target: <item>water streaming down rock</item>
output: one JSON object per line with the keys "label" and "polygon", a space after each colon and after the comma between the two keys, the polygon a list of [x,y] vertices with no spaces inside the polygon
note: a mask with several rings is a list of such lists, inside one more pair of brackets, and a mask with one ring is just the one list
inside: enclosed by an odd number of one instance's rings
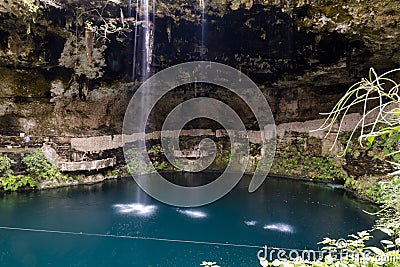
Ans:
{"label": "water streaming down rock", "polygon": [[[135,26],[133,36],[132,78],[134,85],[141,84],[149,78],[151,73],[151,66],[153,58],[154,34],[155,18],[154,14],[155,10],[155,0],[145,0],[136,0]],[[150,94],[151,93],[146,91],[150,88],[143,88],[140,102],[142,108],[148,106]],[[144,121],[143,114],[137,114]]]}
{"label": "water streaming down rock", "polygon": [[[140,85],[150,77],[150,67],[152,62],[154,41],[155,11],[155,0],[150,4],[148,0],[136,0],[135,29],[134,31],[133,42],[132,77],[134,84],[138,81]],[[138,110],[141,111],[151,103],[151,95],[148,87],[144,87],[143,93],[140,96],[140,102],[141,108]],[[143,194],[138,187],[137,197],[136,201],[140,204],[143,200],[142,195]],[[145,123],[146,118],[144,114],[137,114],[141,120],[140,124]],[[151,20],[151,13],[153,14]]]}
{"label": "water streaming down rock", "polygon": [[205,16],[205,0],[198,0],[200,1],[201,13],[201,45],[202,51],[200,51],[200,55],[201,59],[205,59],[203,57],[205,54],[206,49],[205,44],[205,29],[206,25]]}
{"label": "water streaming down rock", "polygon": [[141,3],[143,10],[143,21],[142,25],[143,37],[143,42],[142,69],[142,80],[145,81],[148,77],[148,75],[150,71],[150,67],[152,56],[151,58],[152,50],[152,33],[150,24],[149,13],[149,1],[147,0],[143,0],[145,1],[141,1]]}
{"label": "water streaming down rock", "polygon": [[[136,77],[135,72],[136,74],[136,61],[137,43],[138,24],[139,4],[139,0],[136,0],[136,9],[135,22],[135,26],[133,38],[133,47],[132,66],[132,79],[135,84]],[[131,4],[131,0],[130,1],[130,6]]]}
{"label": "water streaming down rock", "polygon": [[[200,26],[201,30],[200,43],[198,51],[199,55],[199,60],[206,60],[206,56],[208,51],[206,44],[206,14],[205,15],[206,8],[206,4],[205,0],[199,0],[199,4],[201,12],[200,17]],[[203,84],[195,84],[195,97],[207,95],[206,91],[207,87]],[[206,127],[203,121],[199,121],[198,123],[198,127],[201,128]]]}
{"label": "water streaming down rock", "polygon": [[[133,43],[132,78],[135,84],[141,84],[147,80],[151,75],[151,66],[153,58],[154,37],[155,29],[155,15],[156,5],[155,0],[136,0],[136,4],[135,25]],[[199,15],[201,31],[200,34],[200,40],[195,36],[199,36],[198,33],[193,37],[196,44],[200,41],[199,60],[204,60],[207,53],[206,43],[206,4],[204,0],[200,0],[199,4],[201,12]],[[142,88],[139,96],[140,100],[140,109],[138,109],[138,114],[135,115],[140,117],[140,125],[143,125],[147,123],[147,118],[144,113],[152,102],[150,88],[146,86]],[[138,203],[142,203],[143,198],[139,196],[144,193],[138,192],[136,202]],[[200,94],[204,93],[205,89],[204,85],[200,85]],[[195,87],[195,97],[200,95],[196,93],[196,84]]]}
{"label": "water streaming down rock", "polygon": [[[153,42],[153,31],[152,27],[154,26],[152,20],[150,20],[150,8],[153,6],[149,6],[149,0],[140,0],[140,9],[139,7],[141,25],[140,29],[139,38],[141,38],[140,42],[141,72],[140,70],[141,83],[145,82],[149,78],[150,74],[150,66],[152,62]],[[145,87],[142,95],[141,96],[141,110],[149,106],[151,94],[149,87]],[[141,121],[141,126],[143,122],[144,124],[146,119],[144,114],[139,114]]]}
{"label": "water streaming down rock", "polygon": [[133,38],[133,47],[132,70],[132,78],[134,82],[138,81],[142,83],[149,78],[150,74],[150,67],[152,63],[153,56],[154,36],[155,17],[154,14],[156,5],[154,0],[150,5],[149,0],[136,0],[135,28]]}

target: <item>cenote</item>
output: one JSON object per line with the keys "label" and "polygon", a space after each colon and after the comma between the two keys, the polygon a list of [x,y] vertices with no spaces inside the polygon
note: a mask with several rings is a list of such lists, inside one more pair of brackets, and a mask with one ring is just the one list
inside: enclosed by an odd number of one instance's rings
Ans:
{"label": "cenote", "polygon": [[[203,261],[215,261],[222,266],[259,266],[257,253],[264,244],[272,247],[302,249],[319,249],[317,243],[327,236],[334,238],[345,238],[348,234],[371,228],[375,218],[362,211],[370,210],[375,207],[350,197],[345,191],[325,185],[278,178],[268,178],[256,192],[249,194],[247,189],[250,177],[245,176],[237,186],[227,195],[214,203],[196,208],[178,208],[161,203],[153,199],[140,190],[133,179],[112,180],[98,184],[31,192],[3,194],[0,200],[0,226],[17,228],[49,230],[49,231],[8,230],[3,228],[0,231],[0,261],[3,266],[198,266]],[[171,173],[169,179],[192,181],[203,181],[209,179],[214,174],[204,173]]]}
{"label": "cenote", "polygon": [[[214,262],[222,267],[294,266],[295,253],[280,261],[273,255],[260,263],[257,254],[263,248],[291,250],[318,250],[324,246],[319,243],[326,237],[334,239],[330,244],[340,252],[372,252],[376,254],[362,262],[351,258],[323,259],[322,266],[382,266],[386,256],[396,255],[394,266],[400,266],[400,119],[400,28],[399,1],[250,0],[0,0],[0,266],[200,266],[203,261]],[[228,175],[211,184],[221,172],[232,174],[241,171],[253,176],[244,176],[232,191],[222,197],[222,186],[234,185],[241,176]],[[175,184],[171,190],[162,178],[156,180],[127,178],[156,171]],[[148,195],[149,188],[165,193],[166,198]],[[301,266],[315,266],[315,262],[306,259]],[[347,239],[346,247],[337,240]],[[352,242],[360,242],[355,250]]]}

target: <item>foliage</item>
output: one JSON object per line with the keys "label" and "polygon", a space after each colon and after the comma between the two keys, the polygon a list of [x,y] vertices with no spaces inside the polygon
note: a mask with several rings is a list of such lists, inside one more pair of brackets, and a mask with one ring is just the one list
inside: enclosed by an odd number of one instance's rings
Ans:
{"label": "foliage", "polygon": [[366,242],[372,238],[369,231],[364,231],[349,235],[350,238],[346,240],[342,239],[338,240],[329,238],[326,238],[318,244],[326,245],[319,252],[318,259],[311,260],[302,256],[292,259],[277,259],[270,261],[260,257],[260,262],[261,266],[304,267],[345,267],[349,266],[353,267],[374,267],[383,266],[392,267],[400,265],[400,254],[396,251],[384,251],[377,247],[371,246],[367,246]]}
{"label": "foliage", "polygon": [[[318,130],[327,131],[327,135],[335,131],[336,135],[335,143],[338,139],[344,125],[345,117],[353,107],[363,104],[363,111],[360,119],[348,137],[346,145],[345,153],[355,135],[359,135],[358,139],[361,146],[365,143],[372,144],[377,136],[386,137],[398,132],[400,129],[400,110],[398,106],[400,103],[399,84],[388,77],[395,72],[400,71],[400,69],[395,69],[378,76],[374,69],[371,67],[368,79],[364,78],[359,82],[350,87],[350,88],[329,113],[324,113],[327,117],[325,121]],[[380,103],[371,108],[376,102]]]}
{"label": "foliage", "polygon": [[60,180],[62,177],[61,173],[55,165],[48,163],[44,155],[41,151],[25,151],[22,155],[22,161],[25,165],[28,173],[35,181],[50,180]]}
{"label": "foliage", "polygon": [[230,147],[227,148],[222,150],[217,153],[216,153],[214,161],[212,163],[212,168],[219,170],[224,169],[227,167],[231,159]]}
{"label": "foliage", "polygon": [[[358,232],[355,234],[350,234],[348,239],[334,239],[326,237],[319,244],[324,246],[318,251],[306,250],[302,251],[294,250],[292,251],[296,258],[280,257],[273,259],[268,258],[268,253],[266,252],[264,257],[259,258],[260,266],[293,267],[381,267],[379,266],[391,267],[400,266],[400,241],[398,229],[398,225],[392,224],[392,222],[399,222],[392,217],[399,216],[400,177],[390,181],[381,182],[379,186],[382,186],[381,196],[384,204],[384,209],[377,214],[382,217],[378,222],[376,228],[381,230],[388,234],[391,240],[381,240],[382,248],[368,245],[368,241],[374,237],[370,234],[374,229]],[[387,212],[390,209],[390,217]],[[291,255],[292,253],[286,253],[285,255]]]}
{"label": "foliage", "polygon": [[100,16],[102,23],[98,25],[94,24],[92,21],[86,20],[85,23],[86,28],[91,31],[94,35],[99,36],[99,38],[103,38],[107,40],[108,40],[108,35],[115,34],[115,33],[119,34],[123,34],[125,32],[130,32],[131,30],[128,24],[123,23],[122,25],[119,25],[118,20],[114,19],[110,19],[106,20],[97,10],[93,10]]}
{"label": "foliage", "polygon": [[145,158],[145,154],[144,156],[140,149],[132,148],[128,150],[127,150],[125,154],[126,158],[126,168],[129,173],[134,174],[146,174],[148,173],[155,172],[151,163],[146,163]]}
{"label": "foliage", "polygon": [[[338,129],[336,135],[336,140],[339,138],[345,117],[351,108],[359,104],[363,104],[363,112],[359,121],[351,133],[343,135],[341,141],[347,145],[344,153],[351,151],[350,145],[354,136],[358,135],[359,146],[365,146],[367,150],[376,147],[380,148],[395,168],[400,169],[400,108],[399,110],[400,99],[399,90],[400,84],[389,77],[400,69],[395,69],[378,76],[372,67],[369,73],[369,78],[362,80],[351,87],[335,106],[332,111],[326,114],[327,118],[319,130],[327,130],[329,134],[334,128],[335,124],[338,124]],[[379,202],[383,204],[383,209],[379,214],[383,218],[378,222],[379,229],[383,229],[395,239],[398,238],[398,232],[400,221],[399,211],[400,207],[400,195],[399,178],[395,177],[388,181],[382,181],[372,186],[367,193]],[[400,171],[397,171],[391,175],[398,175]]]}
{"label": "foliage", "polygon": [[375,228],[380,230],[385,233],[390,237],[390,240],[382,240],[381,242],[387,251],[393,250],[398,252],[400,249],[400,177],[396,176],[392,179],[387,181],[382,181],[378,183],[380,190],[379,202],[382,203],[382,210],[375,214],[379,215],[379,219],[376,224]]}
{"label": "foliage", "polygon": [[122,170],[118,168],[117,169],[113,169],[111,172],[111,175],[114,177],[121,177]]}
{"label": "foliage", "polygon": [[5,155],[0,154],[0,188],[1,188],[6,191],[14,191],[18,189],[19,188],[25,187],[29,185],[31,188],[36,186],[36,181],[29,175],[18,175],[16,176],[11,168],[14,163],[15,165],[15,162]]}
{"label": "foliage", "polygon": [[12,164],[16,164],[12,160],[5,156],[0,155],[0,187],[5,191],[14,191],[20,188],[28,187],[33,188],[37,186],[39,182],[44,181],[50,181],[54,180],[59,181],[70,182],[74,179],[68,175],[62,175],[57,166],[51,164],[46,161],[44,154],[40,151],[35,151],[27,150],[22,153],[22,162],[26,167],[26,174],[15,175],[11,168]]}
{"label": "foliage", "polygon": [[62,8],[62,4],[56,3],[59,1],[53,0],[8,0],[4,1],[0,1],[0,9],[5,10],[5,13],[10,13],[22,20],[28,25],[28,29],[27,33],[29,34],[29,25],[32,23],[38,23],[40,19],[43,15],[42,11],[48,7],[58,8]]}
{"label": "foliage", "polygon": [[59,64],[67,68],[72,68],[77,75],[83,75],[89,79],[94,79],[102,77],[104,73],[103,67],[107,66],[106,65],[105,59],[103,54],[107,46],[99,44],[94,46],[91,52],[91,59],[89,60],[86,50],[86,43],[84,37],[78,38],[74,36],[72,36],[66,40],[63,51],[59,59]]}
{"label": "foliage", "polygon": [[29,175],[20,175],[16,176],[12,174],[11,175],[5,176],[0,179],[0,184],[4,191],[14,191],[18,189],[18,188],[22,188],[28,186],[32,188],[36,186],[37,182]]}
{"label": "foliage", "polygon": [[166,166],[165,157],[163,157],[163,152],[164,154],[163,148],[159,144],[157,145],[153,145],[148,152],[149,157],[155,169],[161,171],[162,169],[163,171]]}
{"label": "foliage", "polygon": [[164,169],[166,165],[165,161],[160,162],[156,161],[155,161],[151,163],[153,164],[153,165],[156,170],[160,171],[164,170]]}
{"label": "foliage", "polygon": [[[352,138],[358,135],[359,146],[368,148],[381,148],[386,156],[391,156],[393,160],[392,164],[400,170],[399,156],[400,152],[399,142],[400,138],[400,109],[396,107],[400,104],[400,98],[398,91],[400,85],[386,77],[400,68],[378,76],[372,68],[368,79],[364,79],[360,82],[353,85],[339,101],[330,113],[325,114],[329,117],[318,130],[324,130],[329,134],[336,131],[336,143],[340,137],[346,147],[343,154],[352,151],[351,145]],[[400,178],[395,175],[392,179],[381,181],[372,185],[367,193],[382,204],[382,209],[375,214],[380,217],[373,229],[352,234],[348,240],[338,240],[326,238],[319,243],[325,245],[320,252],[328,252],[324,256],[317,259],[310,259],[301,257],[270,260],[260,258],[260,266],[305,267],[312,266],[331,267],[350,267],[400,266]],[[310,157],[305,153],[296,147],[292,147],[278,159],[285,170],[303,163],[302,168],[306,169],[309,167],[302,162],[306,159],[313,166],[325,165],[324,159],[320,157]],[[363,113],[355,128],[349,133],[343,134],[342,129],[345,117],[351,108],[359,104],[363,104]],[[389,239],[380,241],[383,249],[366,245],[368,240],[372,239],[371,230],[379,229],[388,235]],[[347,178],[344,185],[349,188],[355,188],[355,179]],[[370,107],[373,101],[380,103],[374,107]]]}
{"label": "foliage", "polygon": [[2,155],[0,152],[0,175],[4,176],[8,176],[12,174],[13,172],[11,169],[12,164],[16,163],[10,159],[10,158],[5,155]]}
{"label": "foliage", "polygon": [[276,174],[294,176],[298,176],[309,177],[313,179],[334,181],[341,182],[345,181],[347,177],[343,171],[341,165],[334,160],[333,157],[320,155],[322,154],[317,150],[310,151],[300,145],[292,145],[284,148],[284,150],[277,153],[274,160],[274,164],[272,165],[271,172]]}
{"label": "foliage", "polygon": [[23,0],[24,5],[28,8],[29,12],[34,13],[35,13],[39,10],[39,6],[35,4],[36,3],[32,0]]}
{"label": "foliage", "polygon": [[378,162],[385,160],[393,164],[392,165],[400,163],[400,153],[398,153],[400,142],[400,132],[394,132],[391,134],[383,135],[375,138],[373,142],[367,142],[362,146],[358,143],[353,142],[348,140],[350,133],[344,134],[341,139],[341,143],[345,146],[350,143],[345,152],[347,154],[345,155],[355,159],[362,157],[368,157]]}
{"label": "foliage", "polygon": [[[344,122],[345,116],[351,108],[359,104],[363,104],[363,112],[355,128],[348,134],[343,135],[341,140],[346,146],[343,154],[351,152],[350,144],[354,136],[358,135],[359,146],[364,146],[368,149],[375,146],[382,148],[383,152],[386,157],[391,157],[391,162],[395,168],[400,169],[400,149],[399,145],[400,137],[400,111],[399,107],[400,101],[399,90],[400,84],[388,77],[395,72],[400,71],[400,69],[395,69],[378,76],[372,67],[369,74],[369,79],[365,79],[353,85],[339,101],[335,106],[331,112],[327,113],[327,118],[319,130],[326,130],[328,134],[332,132],[336,124],[338,124],[338,129],[336,135],[336,142],[338,139]],[[382,261],[378,261],[373,257],[370,258],[374,261],[365,263],[355,262],[341,262],[343,266],[348,266],[351,264],[359,264],[359,266],[400,266],[400,178],[396,176],[400,171],[396,171],[392,179],[381,181],[373,185],[367,193],[377,201],[382,204],[382,209],[375,214],[379,216],[375,229],[381,230],[389,236],[389,240],[381,240],[384,252],[377,248],[370,248],[376,255],[387,259],[391,259],[395,256],[395,262]],[[356,243],[360,245],[348,248],[354,251],[358,251],[364,248],[364,239],[360,238],[362,242]],[[354,187],[354,181],[348,180],[348,186]],[[331,241],[325,238],[325,242]]]}
{"label": "foliage", "polygon": [[355,190],[357,189],[355,179],[350,177],[348,178],[347,178],[345,182],[344,187],[348,189]]}

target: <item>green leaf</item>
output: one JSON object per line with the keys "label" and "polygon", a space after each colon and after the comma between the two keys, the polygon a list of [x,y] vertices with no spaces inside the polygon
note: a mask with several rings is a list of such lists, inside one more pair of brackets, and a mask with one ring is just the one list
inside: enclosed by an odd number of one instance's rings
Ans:
{"label": "green leaf", "polygon": [[380,249],[376,247],[368,247],[366,248],[372,251],[372,252],[380,256],[382,256],[386,254]]}
{"label": "green leaf", "polygon": [[359,237],[353,234],[350,234],[349,237],[351,237],[355,239],[358,239]]}
{"label": "green leaf", "polygon": [[390,236],[392,236],[394,232],[393,231],[393,230],[387,228],[381,227],[379,227],[379,230],[386,234]]}
{"label": "green leaf", "polygon": [[393,245],[393,242],[389,240],[381,240],[380,242],[385,245]]}
{"label": "green leaf", "polygon": [[336,242],[334,241],[337,241],[330,238],[326,237],[321,241],[317,243],[320,244],[330,244]]}
{"label": "green leaf", "polygon": [[397,116],[400,116],[400,108],[394,108],[396,109],[392,109],[391,112],[392,113]]}
{"label": "green leaf", "polygon": [[372,144],[375,138],[375,136],[369,136],[368,135],[367,140],[369,143],[369,144],[373,145]]}

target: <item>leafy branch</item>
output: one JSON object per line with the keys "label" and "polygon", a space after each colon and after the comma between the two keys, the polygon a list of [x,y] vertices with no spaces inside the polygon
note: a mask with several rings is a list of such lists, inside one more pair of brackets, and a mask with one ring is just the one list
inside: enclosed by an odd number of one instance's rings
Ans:
{"label": "leafy branch", "polygon": [[95,9],[88,10],[81,13],[77,16],[77,20],[80,20],[82,16],[93,13],[96,15],[98,20],[101,22],[97,25],[93,22],[93,18],[85,20],[85,28],[87,29],[99,38],[104,38],[105,40],[109,40],[107,35],[116,33],[120,34],[126,32],[132,32],[128,24],[124,22],[129,21],[134,21],[134,18],[129,18],[129,20],[124,18],[122,10],[120,12],[120,18],[107,18],[103,15],[106,4],[101,10]]}
{"label": "leafy branch", "polygon": [[[379,76],[372,67],[369,72],[369,77],[363,79],[349,88],[349,89],[333,108],[331,112],[323,113],[327,117],[323,123],[316,131],[327,131],[326,136],[332,133],[335,134],[334,146],[338,140],[344,124],[346,116],[352,108],[358,105],[363,105],[361,117],[352,131],[348,140],[346,146],[342,155],[344,155],[351,141],[359,128],[361,132],[358,138],[360,145],[363,146],[363,141],[367,140],[371,145],[375,137],[393,133],[400,130],[400,108],[397,107],[400,105],[399,84],[388,76],[400,70],[400,68],[391,70]],[[378,102],[379,104],[372,108],[369,107],[374,103]]]}

